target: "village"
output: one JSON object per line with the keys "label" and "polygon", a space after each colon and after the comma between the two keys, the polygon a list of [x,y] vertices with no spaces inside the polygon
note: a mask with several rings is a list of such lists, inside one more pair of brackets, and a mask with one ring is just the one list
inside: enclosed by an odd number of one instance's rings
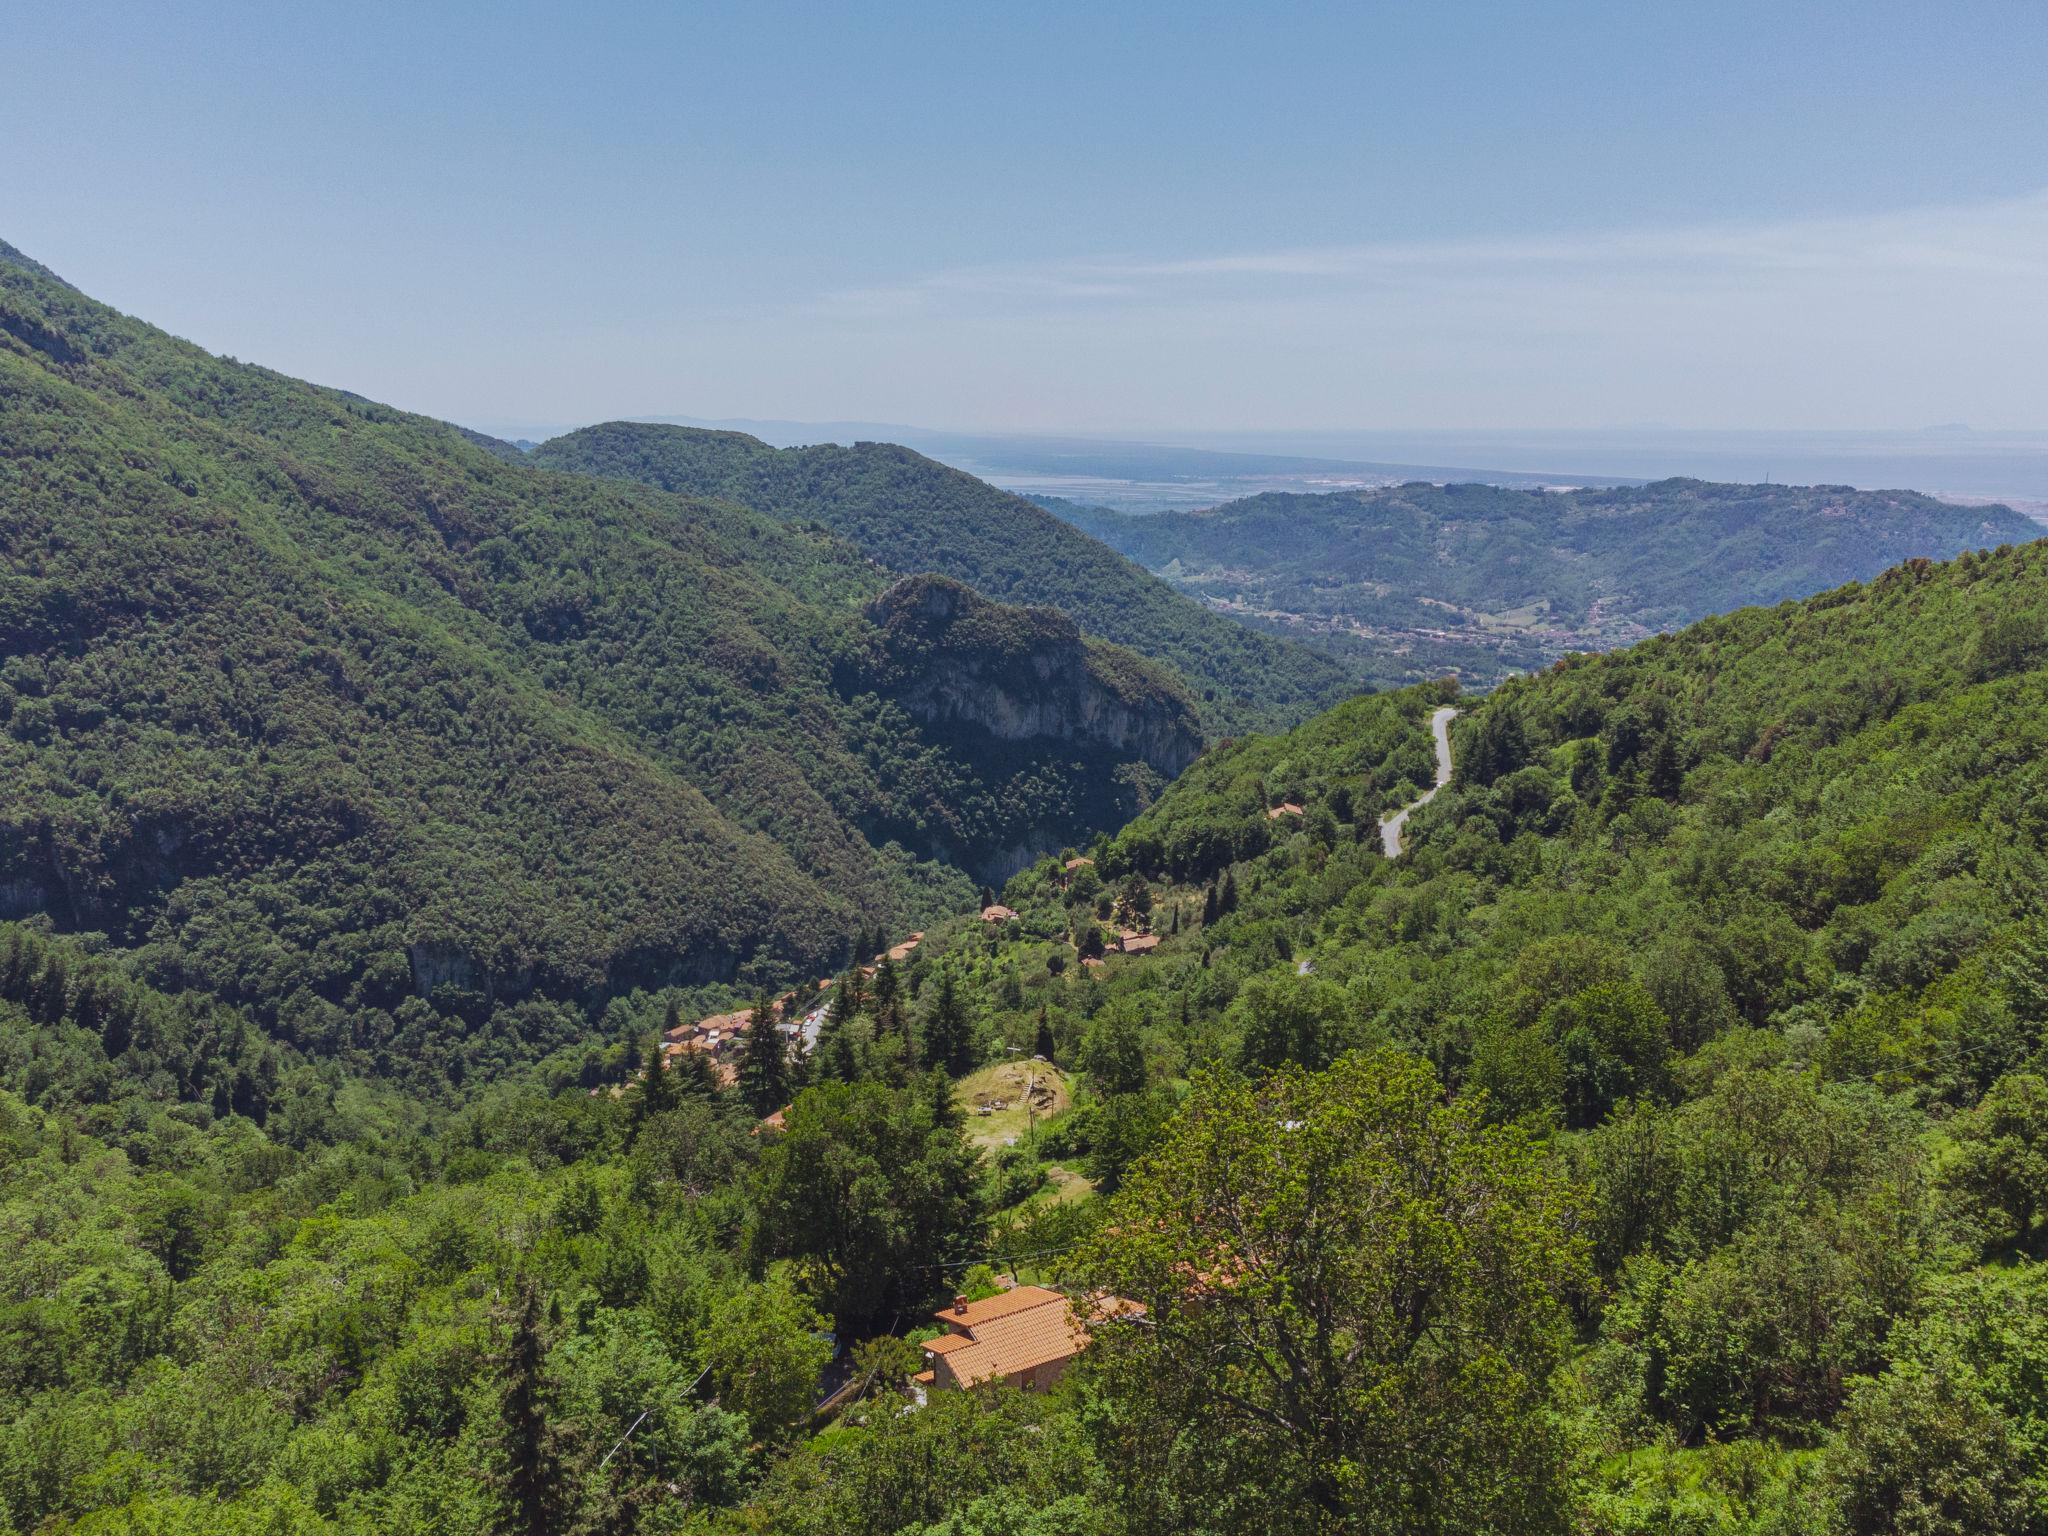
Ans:
{"label": "village", "polygon": [[[1038,1394],[1054,1388],[1102,1324],[1139,1318],[1144,1309],[1119,1297],[1073,1297],[1047,1286],[1019,1282],[1014,1270],[1005,1276],[985,1272],[987,1295],[959,1294],[911,1334],[925,1365],[909,1379],[913,1400],[922,1404],[927,1392],[959,1391],[994,1382]],[[956,1086],[963,1108],[978,1120],[969,1138],[987,1153],[1015,1145],[1039,1123],[1063,1112],[1071,1102],[1067,1074],[1040,1054],[1028,1059],[997,1062],[967,1075]],[[758,1007],[723,1012],[672,1025],[664,1031],[659,1058],[665,1071],[692,1057],[701,1060],[722,1089],[736,1088],[748,1037],[757,1024]],[[822,976],[811,988],[788,990],[770,1000],[768,1024],[780,1032],[792,1060],[814,1052],[839,981]],[[1163,936],[1152,931],[1149,912],[1119,909],[1107,934],[1089,928],[1072,944],[1083,968],[1101,967],[1106,953],[1143,957],[1159,947]],[[858,968],[860,977],[873,979],[885,965],[902,966],[915,955],[927,934],[919,930],[868,957]],[[859,1381],[827,1377],[817,1412],[826,1417],[858,1394]],[[977,913],[982,924],[995,927],[1019,921],[1020,913],[990,898]],[[1056,872],[1061,890],[1095,862],[1088,856],[1072,856]],[[788,1105],[760,1117],[754,1133],[774,1135],[783,1129]],[[1085,1193],[1087,1182],[1055,1169]]]}

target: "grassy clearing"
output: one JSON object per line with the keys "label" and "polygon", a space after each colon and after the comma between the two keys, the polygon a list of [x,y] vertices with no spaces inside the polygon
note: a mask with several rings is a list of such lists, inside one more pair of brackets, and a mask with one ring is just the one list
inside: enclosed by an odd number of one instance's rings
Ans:
{"label": "grassy clearing", "polygon": [[1033,1060],[998,1063],[968,1075],[955,1085],[955,1096],[967,1118],[967,1134],[974,1145],[985,1149],[1001,1147],[1013,1136],[1020,1146],[1028,1144],[1034,1117],[1038,1126],[1066,1111],[1072,1101],[1069,1075],[1054,1064]]}

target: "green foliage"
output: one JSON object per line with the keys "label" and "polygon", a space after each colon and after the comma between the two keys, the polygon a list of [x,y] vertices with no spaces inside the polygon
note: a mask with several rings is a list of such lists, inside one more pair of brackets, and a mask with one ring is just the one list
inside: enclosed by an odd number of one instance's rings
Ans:
{"label": "green foliage", "polygon": [[[1537,1133],[1552,1164],[1585,1188],[1579,1221],[1600,1284],[1574,1297],[1583,1333],[1559,1397],[1600,1456],[1578,1511],[1589,1530],[1821,1531],[1845,1518],[1844,1467],[1868,1465],[1925,1413],[1984,1430],[1988,1460],[1942,1451],[1896,1486],[1934,1512],[1984,1493],[1979,1518],[2005,1521],[2023,1494],[2032,1531],[2046,1508],[2032,1295],[1982,1289],[2034,1274],[2043,1210],[2031,1174],[2048,1007],[2039,893],[2048,878],[2048,674],[2034,664],[1983,666],[1974,638],[1999,615],[2048,631],[2048,549],[2035,545],[1889,571],[1868,587],[1707,621],[1681,634],[1504,684],[1454,725],[1455,783],[1413,819],[1401,860],[1382,858],[1373,821],[1426,782],[1426,715],[1447,694],[1435,687],[1351,702],[1292,733],[1217,747],[1096,855],[1108,881],[1169,882],[1156,901],[1202,912],[1202,923],[1143,958],[1032,986],[1095,1095],[1048,1139],[1137,1188],[1179,1166],[1188,1112],[1150,1120],[1111,1111],[1170,1097],[1174,1077],[1204,1062],[1232,1062],[1251,1075],[1385,1042],[1434,1061],[1461,1110]],[[1034,875],[1003,893],[1023,930],[1059,931],[1058,884]],[[1163,1429],[1123,1452],[1161,1478],[1184,1451]],[[1201,1506],[1214,1525],[1252,1474],[1217,1471]],[[1283,800],[1326,810],[1333,832],[1267,814]],[[1207,1434],[1220,1467],[1237,1448],[1229,1435]],[[1157,1518],[1198,1523],[1192,1504]]]}
{"label": "green foliage", "polygon": [[983,1223],[976,1160],[954,1126],[940,1121],[928,1094],[862,1082],[824,1084],[800,1094],[786,1116],[784,1131],[764,1151],[759,1176],[757,1245],[763,1257],[792,1259],[804,1284],[843,1330],[873,1329],[914,1316],[943,1295],[946,1281],[939,1264],[976,1253]]}
{"label": "green foliage", "polygon": [[1910,1371],[1862,1383],[1852,1397],[1826,1458],[1825,1477],[1840,1511],[1842,1528],[1853,1536],[2019,1536],[2035,1528],[2029,1495],[2002,1419],[1974,1390],[1948,1373]]}
{"label": "green foliage", "polygon": [[1169,664],[1192,684],[1211,733],[1291,723],[1347,692],[1341,669],[1306,647],[1258,634],[1204,608],[1042,508],[899,446],[886,444],[824,445],[778,450],[744,434],[615,421],[579,430],[541,445],[533,458],[551,467],[650,484],[671,492],[728,499],[802,525],[826,527],[899,573],[937,572],[1002,602],[1058,609],[1091,633]]}
{"label": "green foliage", "polygon": [[1113,1502],[1074,1417],[1059,1406],[1003,1388],[965,1393],[933,1393],[923,1409],[907,1413],[884,1397],[852,1425],[828,1433],[774,1469],[752,1506],[723,1529],[790,1536],[934,1536],[940,1532],[998,1536],[1095,1536],[1117,1530],[1109,1514]]}
{"label": "green foliage", "polygon": [[1390,1052],[1346,1057],[1320,1076],[1290,1067],[1257,1083],[1204,1075],[1158,1150],[1119,1196],[1102,1235],[1077,1261],[1088,1282],[1145,1306],[1142,1320],[1103,1324],[1088,1361],[1103,1398],[1102,1452],[1124,1491],[1129,1530],[1272,1530],[1308,1519],[1333,1529],[1558,1530],[1566,1495],[1566,1448],[1545,1410],[1548,1380],[1569,1343],[1563,1299],[1584,1278],[1584,1246],[1570,1235],[1571,1197],[1516,1133],[1483,1127],[1469,1107],[1445,1106],[1427,1064]]}
{"label": "green foliage", "polygon": [[758,1117],[768,1115],[785,1106],[790,1098],[791,1083],[790,1042],[782,1030],[773,999],[765,993],[756,1001],[742,1047],[737,1070],[739,1095]]}
{"label": "green foliage", "polygon": [[817,1381],[833,1350],[824,1335],[825,1321],[784,1283],[750,1285],[734,1295],[712,1314],[702,1357],[722,1407],[743,1416],[757,1441],[772,1445],[785,1444],[809,1423]]}
{"label": "green foliage", "polygon": [[1994,1240],[2036,1250],[2041,1240],[2041,1218],[2048,1213],[2048,1079],[2033,1073],[2014,1073],[1998,1080],[1974,1109],[1957,1118],[1952,1133],[1959,1147],[1954,1161],[1946,1171],[1947,1181],[1991,1227]]}
{"label": "green foliage", "polygon": [[976,1065],[976,1050],[972,1025],[954,973],[949,969],[941,972],[931,1005],[922,1023],[923,1049],[926,1061],[958,1076]]}

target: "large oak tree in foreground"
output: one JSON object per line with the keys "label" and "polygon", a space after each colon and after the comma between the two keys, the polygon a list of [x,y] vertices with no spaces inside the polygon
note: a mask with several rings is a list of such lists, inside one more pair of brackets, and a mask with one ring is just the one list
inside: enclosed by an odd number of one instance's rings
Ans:
{"label": "large oak tree in foreground", "polygon": [[1564,1526],[1566,1445],[1548,1409],[1550,1377],[1569,1344],[1563,1296],[1588,1273],[1570,1194],[1515,1129],[1484,1126],[1475,1106],[1447,1103],[1427,1062],[1392,1052],[1344,1057],[1322,1074],[1290,1068],[1254,1082],[1221,1074],[1200,1078],[1162,1148],[1133,1176],[1080,1269],[1092,1283],[1145,1305],[1143,1319],[1099,1327],[1089,1366],[1102,1392],[1101,1438],[1135,1531],[1543,1532]]}

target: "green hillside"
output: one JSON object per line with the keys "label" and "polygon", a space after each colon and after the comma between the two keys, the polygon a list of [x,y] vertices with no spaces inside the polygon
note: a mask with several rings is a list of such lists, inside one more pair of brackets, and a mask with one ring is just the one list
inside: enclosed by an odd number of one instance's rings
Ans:
{"label": "green hillside", "polygon": [[[1047,859],[1008,882],[1009,919],[939,924],[901,967],[842,975],[817,1053],[792,1084],[636,1073],[662,997],[621,1004],[603,1043],[556,1024],[540,1069],[461,1094],[391,1083],[361,1043],[310,1057],[258,1017],[138,982],[121,954],[0,924],[0,1509],[18,1530],[347,1534],[405,1529],[1244,1536],[1277,1529],[1876,1536],[1908,1529],[2035,1536],[2048,1514],[2048,1182],[2048,543],[1929,564],[1551,669],[1468,703],[1456,726],[1457,781],[1412,821],[1403,858],[1381,855],[1376,821],[1427,777],[1436,685],[1353,700],[1291,732],[1212,749],[1085,865]],[[992,1295],[1000,1272],[1126,1299],[1054,1391],[912,1392],[910,1332],[949,1294]],[[902,687],[931,683],[932,640],[998,667],[1072,632],[921,582],[875,606],[906,647]],[[1058,1093],[1019,1125],[972,1118],[974,1084],[1032,1078],[1056,1066]],[[847,1397],[814,1419],[827,1325],[857,1339]],[[1158,946],[1094,959],[1120,928],[1149,928]]]}
{"label": "green hillside", "polygon": [[9,251],[0,285],[0,917],[36,913],[141,950],[150,976],[244,1004],[310,1042],[348,1035],[428,1049],[442,1014],[516,1036],[522,997],[591,1009],[632,988],[819,972],[871,927],[903,928],[970,901],[978,879],[1123,820],[1192,749],[1189,706],[1171,677],[1059,624],[1011,662],[1084,695],[1102,690],[1151,731],[1102,732],[1082,716],[994,741],[971,721],[918,718],[898,695],[913,661],[866,612],[890,580],[839,538],[756,512],[537,468],[451,427],[209,354],[104,308]]}
{"label": "green hillside", "polygon": [[[1383,858],[1375,824],[1431,774],[1425,724],[1448,685],[1355,698],[1295,730],[1214,747],[1083,865],[1040,859],[1003,889],[1013,915],[937,923],[903,965],[841,975],[814,1058],[743,1057],[735,1091],[691,1066],[641,1074],[655,1032],[693,1002],[677,988],[617,998],[600,1025],[534,997],[477,1027],[385,1033],[372,997],[246,1010],[177,986],[167,919],[142,952],[0,923],[0,1519],[16,1530],[360,1536],[397,1529],[1240,1536],[1293,1528],[1625,1536],[1674,1530],[1829,1536],[1920,1530],[2035,1536],[2048,1516],[2048,1267],[2048,545],[2036,542],[1729,616],[1502,685],[1457,719],[1455,784],[1410,822],[1405,857]],[[1101,723],[1165,686],[1138,657],[1101,653],[1058,614],[1012,610],[930,577],[863,596],[850,667],[912,719],[1083,711]],[[915,1332],[948,1295],[995,1293],[998,1271],[1124,1300],[1053,1392],[911,1393]],[[139,709],[124,671],[104,665],[102,693],[11,688],[7,738],[24,748]],[[128,609],[47,599],[59,538],[8,591],[10,634],[86,611],[84,656]],[[260,660],[223,640],[222,703],[279,769],[297,762],[267,700],[332,693],[238,692]],[[63,458],[63,417],[17,440],[72,474],[65,502],[88,510],[148,460]],[[998,1138],[968,1096],[998,1068],[1029,1091],[1038,1056],[1058,1088]],[[228,924],[219,951],[302,971],[325,952],[257,944]],[[314,819],[323,803],[281,796],[228,809]],[[73,798],[139,757],[76,761]],[[1151,751],[1193,750],[1185,699]],[[185,610],[206,612],[212,589],[171,564]],[[411,817],[423,865],[438,857],[432,814]],[[830,1375],[825,1328],[857,1346]]]}
{"label": "green hillside", "polygon": [[[706,1536],[1262,1536],[1266,1532],[2042,1536],[2048,1503],[2048,541],[1902,565],[1803,600],[1743,609],[1463,696],[1448,679],[1345,701],[1290,730],[1202,746],[1200,705],[1161,661],[1098,639],[1062,610],[999,603],[946,573],[890,574],[832,531],[775,512],[535,466],[449,427],[208,355],[103,308],[0,249],[0,1531],[126,1536],[685,1532]],[[1065,1288],[1090,1337],[1052,1385],[920,1386],[937,1307],[1014,1280]],[[703,1052],[659,1055],[664,1034],[917,922],[920,943],[835,977],[809,1054],[749,1026],[727,1082]],[[1430,714],[1449,703],[1456,774],[1385,857],[1377,824],[1431,781]],[[969,866],[1004,882],[997,910],[973,911]]]}
{"label": "green hillside", "polygon": [[1552,492],[1424,483],[1320,495],[1266,494],[1198,512],[1132,516],[1059,502],[1057,512],[1191,594],[1343,658],[1361,679],[1385,685],[1421,681],[1454,669],[1469,683],[1487,685],[1575,650],[1603,649],[1747,604],[1772,603],[1870,577],[1908,557],[1936,558],[2038,536],[2039,526],[2005,507],[1958,507],[1912,492],[1667,480],[1640,487]]}
{"label": "green hillside", "polygon": [[[1238,1074],[1420,1060],[1461,1106],[1532,1141],[1571,1188],[1588,1273],[1567,1286],[1580,1325],[1546,1396],[1566,1435],[1524,1472],[1562,1454],[1572,1530],[1826,1532],[1935,1528],[2034,1532],[2048,1505],[2041,1396],[2048,1180],[2048,542],[1929,563],[1918,560],[1801,603],[1748,609],[1500,686],[1454,722],[1455,783],[1410,822],[1402,859],[1383,857],[1376,822],[1428,780],[1427,714],[1451,694],[1432,686],[1355,701],[1293,732],[1212,751],[1068,883],[1049,867],[1018,877],[1003,897],[1019,914],[1005,939],[933,940],[999,997],[1007,974],[1023,978],[990,1022],[1009,1039],[1051,1038],[1057,1061],[1087,1067],[1095,1106],[1055,1144],[1100,1181],[1132,1185],[1104,1218],[1119,1235],[1090,1273],[1170,1316],[1191,1275],[1239,1262],[1233,1204],[1192,1216],[1228,1230],[1166,1245],[1157,1269],[1124,1257],[1137,1211],[1192,1208],[1203,1130],[1186,1121],[1184,1076],[1207,1060]],[[1193,1498],[1204,1476],[1245,1475],[1222,1447],[1260,1443],[1258,1418],[1215,1404],[1192,1379],[1170,1410],[1201,1425],[1216,1454],[1161,1473],[1124,1441],[1115,1465]],[[1264,1321],[1259,1297],[1245,1297],[1229,1338],[1210,1329],[1213,1290],[1178,1332],[1135,1336],[1127,1368],[1172,1375],[1176,1358],[1228,1359]],[[1118,914],[1144,906],[1164,944],[1069,981],[1066,936],[1095,926],[1112,901]],[[1278,1318],[1355,1304],[1307,1248],[1269,1258],[1301,1291],[1273,1301]],[[1903,1498],[1951,1511],[1954,1526],[1905,1527],[1874,1513]],[[1233,1121],[1232,1169],[1282,1154]],[[1223,1171],[1214,1198],[1243,1198]]]}
{"label": "green hillside", "polygon": [[1342,670],[1311,650],[1252,632],[1183,598],[1106,547],[1031,503],[902,447],[880,443],[776,449],[746,434],[614,421],[542,443],[533,458],[551,467],[651,484],[678,493],[726,498],[794,522],[829,528],[893,571],[943,573],[997,600],[1058,608],[1088,631],[1173,666],[1195,689],[1210,734],[1291,723],[1351,691]]}

